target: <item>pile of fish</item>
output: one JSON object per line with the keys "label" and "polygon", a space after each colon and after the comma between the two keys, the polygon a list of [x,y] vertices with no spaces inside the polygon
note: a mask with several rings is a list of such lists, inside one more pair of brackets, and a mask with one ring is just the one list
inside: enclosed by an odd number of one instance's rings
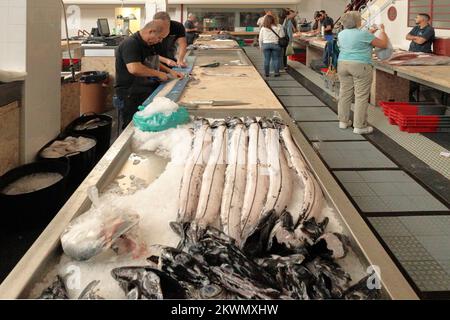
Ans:
{"label": "pile of fish", "polygon": [[193,142],[191,155],[186,164],[180,190],[178,222],[190,222],[194,221],[203,226],[210,226],[224,231],[225,235],[231,236],[242,249],[256,230],[260,221],[265,220],[271,211],[275,210],[275,218],[280,218],[292,198],[293,174],[297,174],[304,186],[304,201],[300,213],[293,218],[294,230],[292,234],[287,234],[280,221],[272,231],[279,242],[288,243],[302,235],[297,229],[302,220],[319,217],[323,207],[324,197],[322,191],[315,178],[308,168],[298,148],[292,138],[289,128],[279,118],[263,119],[248,118],[243,121],[239,118],[232,118],[225,121],[217,121],[211,124],[205,118],[195,121]]}
{"label": "pile of fish", "polygon": [[50,146],[41,151],[40,156],[47,159],[55,159],[73,155],[77,154],[81,152],[85,152],[95,147],[97,143],[94,139],[88,138],[82,136],[76,137],[69,136],[63,140],[57,140],[53,142]]}
{"label": "pile of fish", "polygon": [[[328,299],[375,299],[380,297],[379,290],[367,288],[367,277],[350,287],[351,278],[334,260],[334,256],[340,256],[345,250],[341,235],[319,236],[326,227],[326,221],[318,225],[313,218],[302,224],[303,233],[313,245],[306,244],[292,249],[285,248],[277,253],[267,252],[264,257],[252,256],[240,250],[234,240],[215,228],[201,226],[195,223],[172,223],[172,228],[182,237],[178,248],[155,246],[153,255],[148,258],[148,266],[132,266],[113,269],[110,274],[118,283],[128,299],[285,299],[293,300]],[[42,293],[40,299],[67,299],[68,295],[62,278],[58,278],[53,285]],[[85,288],[78,299],[103,299],[94,289],[98,282],[94,281]],[[262,241],[268,241],[267,234],[261,236]],[[340,247],[332,248],[338,242]]]}
{"label": "pile of fish", "polygon": [[[111,271],[112,278],[117,281],[128,299],[377,299],[380,294],[379,290],[368,288],[366,277],[351,287],[352,279],[337,262],[348,253],[349,241],[344,235],[326,232],[329,219],[321,216],[324,203],[324,195],[318,183],[308,167],[287,126],[280,119],[231,118],[211,123],[206,119],[196,119],[194,126],[194,136],[190,155],[186,162],[180,188],[178,221],[170,223],[171,228],[181,238],[178,247],[153,246],[146,266],[133,266],[117,268]],[[304,200],[299,212],[288,212],[287,207],[292,197],[294,179],[300,179],[303,185]],[[63,299],[67,297],[63,280],[59,279],[40,296],[46,299]],[[96,299],[102,298],[93,290],[98,283],[93,282],[82,293],[81,298]]]}

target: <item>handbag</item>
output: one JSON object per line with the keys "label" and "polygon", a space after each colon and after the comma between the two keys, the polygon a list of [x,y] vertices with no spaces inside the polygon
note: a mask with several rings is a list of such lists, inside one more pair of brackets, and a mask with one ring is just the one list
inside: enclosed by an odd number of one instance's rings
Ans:
{"label": "handbag", "polygon": [[289,38],[287,36],[281,37],[271,28],[269,29],[277,36],[279,40],[279,44],[281,48],[285,48],[288,47],[289,43]]}
{"label": "handbag", "polygon": [[286,56],[290,56],[295,54],[295,53],[292,43],[291,43],[287,46],[286,51]]}

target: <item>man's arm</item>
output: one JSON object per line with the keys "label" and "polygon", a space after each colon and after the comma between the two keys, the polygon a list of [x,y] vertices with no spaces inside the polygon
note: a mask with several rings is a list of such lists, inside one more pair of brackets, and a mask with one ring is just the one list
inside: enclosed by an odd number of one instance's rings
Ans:
{"label": "man's arm", "polygon": [[[181,79],[185,77],[185,75],[183,73],[177,72],[173,70],[162,64],[160,64],[160,70],[161,70],[166,73],[171,75],[175,78],[177,78]],[[168,79],[164,80],[165,81]],[[167,75],[166,76],[167,78]]]}
{"label": "man's arm", "polygon": [[161,62],[171,67],[177,66],[177,63],[174,61],[168,58],[161,56],[159,56],[160,62]]}
{"label": "man's arm", "polygon": [[129,72],[130,73],[135,76],[140,77],[157,77],[161,79],[162,80],[167,77],[164,73],[148,67],[139,62],[134,62],[126,64],[126,66]]}
{"label": "man's arm", "polygon": [[178,46],[178,59],[177,64],[181,66],[182,67],[186,67],[185,57],[187,53],[187,42],[186,37],[182,37],[177,40]]}

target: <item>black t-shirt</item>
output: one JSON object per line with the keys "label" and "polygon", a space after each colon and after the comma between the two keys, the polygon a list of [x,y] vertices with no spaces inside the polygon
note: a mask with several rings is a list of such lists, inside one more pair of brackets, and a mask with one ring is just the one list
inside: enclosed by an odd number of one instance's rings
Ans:
{"label": "black t-shirt", "polygon": [[418,26],[414,27],[409,34],[413,36],[417,36],[427,39],[425,40],[427,41],[422,44],[418,44],[413,41],[411,41],[409,51],[414,52],[432,53],[432,44],[435,38],[435,31],[433,27],[429,25],[426,26],[426,27],[422,29]]}
{"label": "black t-shirt", "polygon": [[160,43],[155,46],[157,51],[159,55],[170,59],[172,60],[176,60],[175,56],[177,51],[176,44],[177,40],[181,38],[186,37],[186,32],[185,28],[182,23],[175,21],[170,21],[170,31],[168,36]]}
{"label": "black t-shirt", "polygon": [[131,94],[142,94],[149,93],[150,95],[152,88],[153,89],[160,84],[154,79],[146,77],[137,77],[129,73],[126,65],[135,62],[139,62],[151,68],[158,70],[159,68],[159,61],[155,46],[150,46],[145,43],[138,32],[122,42],[116,51],[116,82],[115,86],[117,95],[122,97]]}
{"label": "black t-shirt", "polygon": [[328,28],[326,27],[331,26],[331,30],[329,31],[325,31],[325,35],[333,35],[333,31],[332,31],[334,23],[333,19],[327,16],[328,17],[325,17],[321,24],[324,28]]}
{"label": "black t-shirt", "polygon": [[[186,37],[188,45],[194,44],[193,43],[194,41],[196,36],[196,32],[190,32],[186,31]],[[196,28],[194,22],[187,20],[184,25],[185,29],[194,29]]]}

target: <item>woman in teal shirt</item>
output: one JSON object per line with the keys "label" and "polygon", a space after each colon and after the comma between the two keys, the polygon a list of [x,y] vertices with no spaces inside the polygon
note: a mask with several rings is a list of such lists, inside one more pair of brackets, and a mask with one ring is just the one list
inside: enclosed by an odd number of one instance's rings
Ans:
{"label": "woman in teal shirt", "polygon": [[340,53],[338,63],[338,74],[340,82],[340,91],[338,107],[338,117],[340,122],[339,127],[342,129],[346,129],[352,125],[350,118],[350,113],[353,97],[355,97],[354,119],[353,123],[354,127],[354,133],[359,134],[368,134],[373,132],[373,128],[367,125],[367,111],[369,103],[369,99],[373,76],[372,57],[373,47],[387,48],[389,41],[382,24],[380,27],[381,31],[379,39],[374,34],[376,30],[371,29],[370,32],[358,29],[361,27],[361,17],[360,13],[356,11],[345,13],[341,19],[344,30],[338,34],[338,42]]}

